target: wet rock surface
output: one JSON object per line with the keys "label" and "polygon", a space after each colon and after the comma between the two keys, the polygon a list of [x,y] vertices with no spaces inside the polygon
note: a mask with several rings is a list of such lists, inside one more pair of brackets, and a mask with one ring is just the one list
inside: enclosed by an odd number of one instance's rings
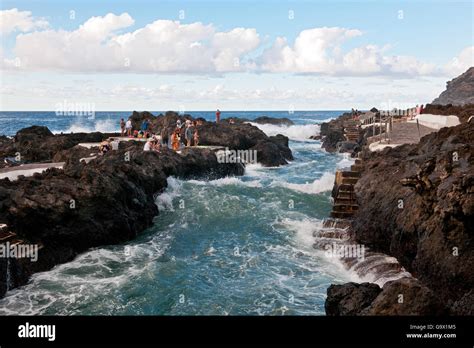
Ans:
{"label": "wet rock surface", "polygon": [[70,260],[79,253],[96,246],[119,243],[129,240],[151,225],[153,218],[159,213],[153,196],[167,188],[167,176],[174,176],[180,178],[202,178],[213,179],[233,175],[242,175],[244,171],[243,165],[238,163],[232,164],[218,163],[215,153],[207,149],[185,149],[181,155],[165,149],[160,153],[142,151],[141,146],[132,143],[119,150],[110,152],[86,164],[73,158],[67,161],[63,170],[49,169],[44,173],[10,182],[7,178],[0,181],[0,220],[8,225],[21,239],[30,243],[42,243],[44,247],[39,261],[28,265],[14,276],[19,279],[12,286],[17,286],[26,282],[30,274]]}
{"label": "wet rock surface", "polygon": [[[245,166],[240,163],[219,163],[214,150],[194,147],[184,148],[180,154],[164,148],[159,152],[143,152],[143,142],[121,142],[118,149],[98,156],[87,164],[79,159],[97,152],[97,148],[85,148],[76,145],[83,142],[99,142],[115,134],[85,133],[53,135],[46,127],[33,126],[19,131],[13,139],[4,137],[0,141],[0,157],[8,157],[20,151],[23,162],[52,161],[66,162],[63,169],[52,168],[30,177],[21,177],[13,182],[8,179],[0,180],[0,222],[5,223],[24,243],[42,245],[39,262],[21,262],[14,260],[7,266],[4,258],[0,263],[0,297],[7,291],[7,279],[10,289],[24,284],[32,273],[49,269],[55,265],[72,260],[76,255],[92,247],[125,242],[150,226],[158,212],[154,197],[167,187],[167,177],[172,176],[184,179],[204,178],[213,179],[243,174]],[[292,157],[287,138],[281,135],[268,137],[256,127],[246,124],[217,124],[203,121],[199,127],[201,144],[225,146],[231,149],[256,150],[258,162],[268,166],[284,165]],[[144,118],[149,118],[152,131],[174,130],[178,119],[184,121],[191,116],[170,112],[164,115],[156,117],[148,113],[134,113],[131,118],[136,125],[141,124]]]}
{"label": "wet rock surface", "polygon": [[[373,153],[363,151],[363,172],[355,187],[359,211],[355,214],[352,224],[356,241],[374,250],[394,256],[418,281],[405,280],[386,283],[380,295],[363,314],[408,314],[435,314],[444,313],[473,315],[474,299],[472,292],[474,280],[474,200],[474,121],[441,130],[423,137],[419,144],[405,145]],[[411,307],[402,307],[393,302],[395,293],[404,289],[410,294]]]}
{"label": "wet rock surface", "polygon": [[[258,128],[247,123],[241,122],[232,123],[221,121],[220,123],[210,122],[200,119],[200,125],[195,126],[199,134],[199,145],[206,145],[227,147],[231,150],[257,150],[257,161],[261,163],[265,166],[277,166],[287,164],[287,161],[293,159],[291,152],[288,146],[288,138],[282,135],[278,135],[277,138],[268,136]],[[193,121],[198,121],[188,114],[181,115],[175,112],[170,111],[163,114],[154,116],[147,112],[134,112],[131,119],[139,126],[144,119],[150,120],[150,128],[152,132],[156,133],[168,138],[176,128],[178,120],[183,124],[188,120]],[[185,126],[181,127],[181,137],[184,139]],[[278,123],[280,119],[275,119]]]}
{"label": "wet rock surface", "polygon": [[356,315],[360,315],[363,310],[368,307],[381,291],[380,287],[378,285],[370,283],[347,283],[340,285],[331,285],[327,291],[327,299],[325,305],[326,314],[330,316]]}

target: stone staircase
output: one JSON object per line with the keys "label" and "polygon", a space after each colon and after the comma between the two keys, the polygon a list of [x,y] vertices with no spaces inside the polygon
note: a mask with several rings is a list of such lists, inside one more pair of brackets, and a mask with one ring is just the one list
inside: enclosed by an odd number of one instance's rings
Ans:
{"label": "stone staircase", "polygon": [[[9,243],[10,247],[13,246],[21,244],[27,244],[29,243],[25,241],[19,238],[18,238],[17,234],[11,231],[9,231],[8,226],[5,224],[0,223],[0,244],[4,244]],[[40,243],[38,243],[38,250],[39,250],[43,249],[44,245]]]}
{"label": "stone staircase", "polygon": [[15,245],[23,243],[23,241],[17,238],[17,236],[15,233],[8,230],[8,226],[5,224],[0,224],[0,244],[5,244],[9,241],[10,245]]}
{"label": "stone staircase", "polygon": [[333,218],[342,219],[348,219],[352,217],[359,207],[357,203],[354,191],[354,187],[361,175],[362,165],[361,159],[357,158],[349,170],[341,170],[336,172],[335,187],[335,192],[333,192],[334,203],[332,211],[330,216]]}
{"label": "stone staircase", "polygon": [[346,138],[347,141],[356,142],[360,141],[359,140],[360,135],[358,125],[359,125],[359,121],[355,120],[348,120],[343,123],[344,129],[344,134]]}
{"label": "stone staircase", "polygon": [[[411,277],[411,274],[404,269],[395,258],[382,253],[373,251],[364,246],[363,253],[363,258],[359,258],[346,255],[339,258],[345,268],[351,271],[364,280],[376,283],[381,286],[388,281],[398,279],[404,277]],[[327,218],[323,223],[322,227],[313,232],[315,239],[313,246],[315,249],[326,250],[328,245],[332,246],[355,245],[353,232],[351,229],[351,220]]]}

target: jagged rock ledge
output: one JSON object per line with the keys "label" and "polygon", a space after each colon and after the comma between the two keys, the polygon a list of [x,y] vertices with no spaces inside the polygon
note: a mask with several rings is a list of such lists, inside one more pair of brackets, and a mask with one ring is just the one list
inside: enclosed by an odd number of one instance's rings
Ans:
{"label": "jagged rock ledge", "polygon": [[416,279],[403,278],[386,283],[381,290],[377,285],[355,284],[334,285],[329,288],[326,309],[328,315],[433,315],[443,314],[464,315],[474,315],[474,241],[473,229],[474,217],[474,120],[424,136],[419,144],[407,145],[372,153],[363,151],[363,172],[355,187],[355,191],[359,208],[352,221],[352,227],[356,241],[378,251],[394,256]]}
{"label": "jagged rock ledge", "polygon": [[[25,161],[66,161],[63,169],[52,168],[42,173],[12,181],[8,179],[0,180],[0,222],[5,223],[24,243],[42,245],[38,262],[25,262],[21,259],[0,259],[0,298],[9,289],[25,284],[32,273],[49,269],[55,265],[72,260],[78,254],[92,247],[125,242],[152,225],[153,220],[158,213],[154,197],[167,187],[167,177],[214,179],[234,175],[244,175],[244,166],[239,163],[219,163],[213,150],[204,148],[185,148],[180,155],[168,149],[162,149],[161,153],[143,151],[143,142],[121,142],[118,150],[111,151],[87,163],[78,161],[93,151],[76,145],[82,142],[96,142],[108,137],[102,133],[53,135],[47,128],[35,126],[18,132],[13,139],[4,138],[0,143],[0,157],[11,156],[19,151]],[[257,159],[264,165],[274,166],[286,164],[292,157],[287,138],[281,135],[269,138],[259,129],[248,124],[230,125],[204,122],[199,128],[201,144],[226,146],[232,149],[248,149],[257,150]],[[150,119],[152,130],[158,131],[162,128],[174,129],[177,119],[192,119],[190,115],[180,116],[173,112],[156,117],[148,113],[134,113],[132,118],[136,124],[146,117]]]}

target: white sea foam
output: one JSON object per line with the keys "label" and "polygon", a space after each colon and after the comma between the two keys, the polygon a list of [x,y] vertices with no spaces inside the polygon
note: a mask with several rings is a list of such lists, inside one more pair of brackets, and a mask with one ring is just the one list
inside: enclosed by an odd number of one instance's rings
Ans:
{"label": "white sea foam", "polygon": [[116,132],[120,132],[120,128],[118,122],[115,120],[107,119],[109,120],[97,120],[94,125],[90,126],[84,124],[76,123],[72,124],[69,128],[63,131],[54,131],[54,133],[78,133],[84,132],[85,133],[96,132],[109,133]]}
{"label": "white sea foam", "polygon": [[313,182],[301,184],[284,182],[278,180],[273,182],[272,185],[280,186],[285,187],[292,190],[306,193],[311,194],[316,194],[332,190],[334,184],[335,176],[333,173],[325,172],[322,177],[313,181]]}
{"label": "white sea foam", "polygon": [[348,153],[345,153],[341,154],[343,158],[336,164],[337,169],[348,168],[355,163],[355,159],[351,158]]}
{"label": "white sea foam", "polygon": [[196,180],[189,180],[186,182],[198,185],[224,186],[229,185],[235,185],[251,187],[262,187],[261,183],[257,180],[249,181],[244,181],[237,177],[226,177],[218,179],[208,181]]}
{"label": "white sea foam", "polygon": [[316,124],[304,125],[293,125],[289,126],[268,124],[261,124],[249,122],[263,131],[266,135],[270,136],[274,136],[278,134],[284,135],[293,140],[308,140],[311,136],[319,134],[320,126]]}
{"label": "white sea foam", "polygon": [[167,181],[168,185],[165,191],[156,197],[155,202],[159,210],[165,210],[174,211],[173,203],[173,199],[179,196],[181,189],[182,185],[182,181],[179,180],[173,177],[168,177]]}

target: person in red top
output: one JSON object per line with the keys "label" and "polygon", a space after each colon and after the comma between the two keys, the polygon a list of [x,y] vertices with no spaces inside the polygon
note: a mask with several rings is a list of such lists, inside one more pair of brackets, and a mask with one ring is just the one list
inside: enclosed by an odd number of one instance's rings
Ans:
{"label": "person in red top", "polygon": [[220,115],[221,113],[219,109],[217,109],[216,114],[216,122],[217,124],[220,120]]}

